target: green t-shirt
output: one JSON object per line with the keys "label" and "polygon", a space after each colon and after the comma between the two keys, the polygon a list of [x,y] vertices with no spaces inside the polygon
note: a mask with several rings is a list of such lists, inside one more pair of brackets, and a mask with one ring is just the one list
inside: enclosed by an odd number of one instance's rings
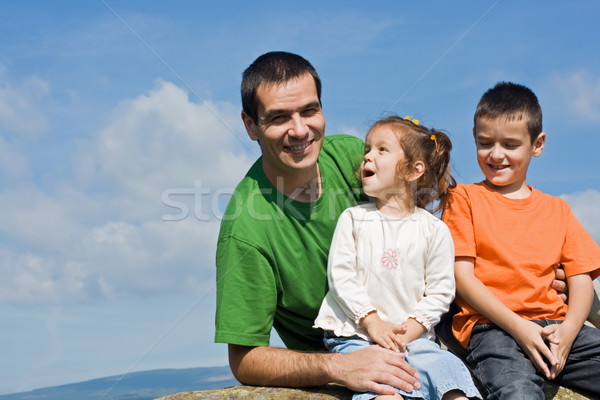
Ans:
{"label": "green t-shirt", "polygon": [[260,157],[234,191],[222,220],[216,255],[217,277],[216,342],[253,346],[269,346],[270,331],[274,326],[287,348],[302,350],[323,350],[322,331],[312,328],[322,301],[327,291],[327,257],[338,217],[343,210],[366,199],[359,189],[360,185],[355,172],[362,159],[364,144],[359,138],[345,135],[325,136],[324,144],[318,159],[322,181],[322,194],[316,201],[309,203],[294,201],[275,189],[265,176]]}

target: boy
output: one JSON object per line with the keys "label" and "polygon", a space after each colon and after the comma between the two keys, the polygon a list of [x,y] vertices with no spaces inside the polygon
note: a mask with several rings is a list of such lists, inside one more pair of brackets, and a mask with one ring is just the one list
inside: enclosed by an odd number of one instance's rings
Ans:
{"label": "boy", "polygon": [[[544,194],[526,184],[526,176],[530,159],[540,155],[544,147],[546,135],[542,130],[542,111],[535,94],[523,85],[501,82],[482,96],[475,113],[473,134],[476,143],[478,163],[485,177],[483,182],[467,185],[458,185],[453,191],[442,217],[452,232],[456,250],[455,267],[458,312],[453,319],[453,334],[467,350],[467,362],[488,393],[488,399],[544,399],[543,377],[565,385],[600,394],[600,330],[583,325],[591,306],[593,295],[592,281],[600,274],[600,248],[585,231],[563,200]],[[552,267],[556,262],[564,265],[569,291],[569,306],[565,304],[554,290],[549,290],[554,274]]]}

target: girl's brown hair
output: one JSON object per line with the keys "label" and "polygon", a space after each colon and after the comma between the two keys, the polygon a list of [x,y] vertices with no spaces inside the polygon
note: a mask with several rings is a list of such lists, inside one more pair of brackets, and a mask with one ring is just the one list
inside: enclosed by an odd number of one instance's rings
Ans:
{"label": "girl's brown hair", "polygon": [[393,115],[379,120],[373,125],[369,131],[379,127],[389,127],[396,135],[404,154],[404,160],[397,165],[397,173],[401,176],[408,176],[416,161],[422,161],[425,166],[425,172],[414,182],[406,182],[406,193],[411,193],[414,204],[424,209],[433,202],[438,201],[438,205],[428,210],[433,213],[443,209],[447,200],[449,190],[457,185],[451,174],[450,163],[450,152],[452,148],[452,144],[447,134],[441,131],[424,127],[409,117],[403,118]]}

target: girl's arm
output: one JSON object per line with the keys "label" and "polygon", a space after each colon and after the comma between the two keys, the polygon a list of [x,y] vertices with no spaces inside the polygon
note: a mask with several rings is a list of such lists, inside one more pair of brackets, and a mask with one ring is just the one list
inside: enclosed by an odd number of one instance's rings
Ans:
{"label": "girl's arm", "polygon": [[474,261],[472,257],[456,257],[455,266],[455,271],[457,294],[477,311],[512,336],[537,368],[542,371],[549,380],[553,378],[550,370],[544,361],[544,357],[554,368],[557,364],[556,359],[549,347],[544,342],[544,338],[554,340],[552,337],[547,337],[540,326],[530,321],[525,320],[504,305],[474,274]]}
{"label": "girl's arm", "polygon": [[567,283],[569,291],[569,307],[565,319],[559,326],[554,333],[559,340],[558,344],[551,344],[550,347],[558,363],[551,368],[551,379],[553,379],[562,371],[574,340],[581,329],[590,311],[594,294],[592,279],[589,274],[579,274],[567,278]]}
{"label": "girl's arm", "polygon": [[430,237],[423,241],[425,248],[426,255],[423,275],[424,281],[423,295],[411,312],[410,318],[421,325],[424,330],[421,334],[428,331],[432,332],[434,328],[440,321],[442,315],[447,312],[455,295],[454,260],[454,246],[450,232],[445,224],[440,221],[435,225]]}

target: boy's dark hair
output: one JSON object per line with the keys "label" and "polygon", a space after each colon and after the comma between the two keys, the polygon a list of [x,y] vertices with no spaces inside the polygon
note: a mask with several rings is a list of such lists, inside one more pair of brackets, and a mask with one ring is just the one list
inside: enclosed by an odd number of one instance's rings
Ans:
{"label": "boy's dark hair", "polygon": [[265,53],[257,58],[243,73],[241,88],[241,94],[243,111],[256,123],[258,123],[258,117],[256,93],[258,87],[262,84],[282,84],[307,73],[311,75],[315,82],[319,102],[321,102],[321,81],[315,69],[307,60],[300,56],[292,53],[278,51]]}
{"label": "boy's dark hair", "polygon": [[542,131],[542,111],[537,98],[533,91],[522,85],[509,82],[498,82],[495,86],[484,93],[479,102],[474,117],[474,124],[476,125],[478,120],[482,118],[503,118],[507,121],[519,121],[525,119],[532,144]]}

